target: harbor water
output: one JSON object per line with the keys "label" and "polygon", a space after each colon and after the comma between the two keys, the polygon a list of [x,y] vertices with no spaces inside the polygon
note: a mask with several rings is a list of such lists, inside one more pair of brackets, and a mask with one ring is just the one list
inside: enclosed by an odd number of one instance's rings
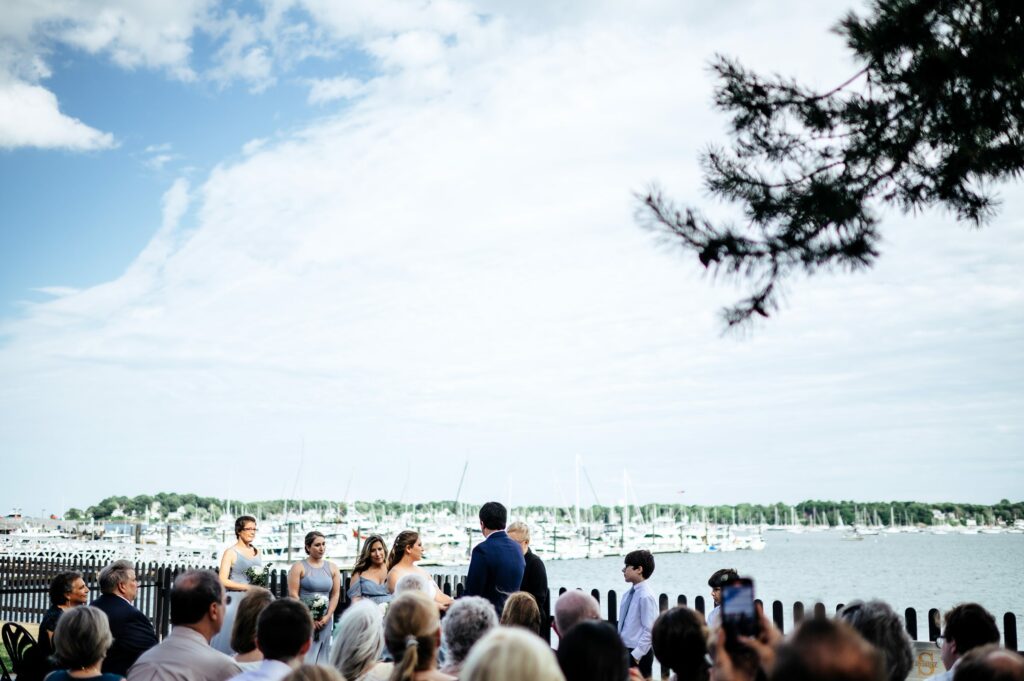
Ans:
{"label": "harbor water", "polygon": [[[885,600],[899,612],[910,606],[918,612],[919,638],[927,635],[926,613],[933,607],[943,612],[958,602],[975,601],[994,613],[1001,629],[1003,613],[1012,612],[1017,616],[1018,632],[1024,622],[1024,534],[880,534],[849,542],[839,532],[767,532],[767,547],[762,551],[656,554],[656,568],[650,583],[655,592],[668,594],[672,602],[682,593],[691,605],[695,596],[702,595],[711,607],[707,578],[718,568],[730,567],[755,580],[757,596],[767,603],[778,600],[784,604],[789,621],[793,602],[800,601],[809,607],[821,601],[830,612],[840,603],[875,598]],[[598,588],[604,596],[608,590],[626,591],[621,574],[622,557],[546,561],[550,588]]]}

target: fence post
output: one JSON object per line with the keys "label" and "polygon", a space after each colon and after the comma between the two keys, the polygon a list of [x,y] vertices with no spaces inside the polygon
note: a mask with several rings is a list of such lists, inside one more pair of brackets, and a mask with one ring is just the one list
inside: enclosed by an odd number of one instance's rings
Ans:
{"label": "fence post", "polygon": [[793,617],[794,627],[800,623],[804,618],[805,611],[803,602],[797,601],[793,605]]}
{"label": "fence post", "polygon": [[687,596],[681,594],[677,596],[677,606],[684,606],[684,608],[687,604]]}
{"label": "fence post", "polygon": [[617,616],[617,595],[614,590],[610,590],[607,597],[608,607],[608,619],[607,621],[617,628],[618,623]]}
{"label": "fence post", "polygon": [[917,633],[918,629],[916,609],[909,607],[905,611],[905,621],[906,629],[911,639],[915,641],[918,640]]}
{"label": "fence post", "polygon": [[928,611],[929,640],[933,642],[937,639],[941,631],[940,614],[939,610],[933,608]]}
{"label": "fence post", "polygon": [[705,601],[703,596],[697,595],[694,600],[694,608],[701,613],[706,615],[705,608]]}
{"label": "fence post", "polygon": [[778,628],[780,633],[784,633],[784,610],[782,602],[777,600],[773,602],[772,609],[772,617],[776,627]]}
{"label": "fence post", "polygon": [[817,602],[813,607],[814,618],[820,620],[827,619],[826,609],[823,603]]}
{"label": "fence post", "polygon": [[1006,612],[1003,617],[1004,647],[1007,649],[1016,651],[1018,648],[1016,620],[1016,615],[1011,612]]}

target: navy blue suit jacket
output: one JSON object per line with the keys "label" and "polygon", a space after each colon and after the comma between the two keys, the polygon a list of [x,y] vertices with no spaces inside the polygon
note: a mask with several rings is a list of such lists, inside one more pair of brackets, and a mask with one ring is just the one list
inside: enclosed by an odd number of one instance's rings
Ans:
{"label": "navy blue suit jacket", "polygon": [[154,627],[146,615],[123,598],[114,594],[104,594],[89,604],[104,611],[107,615],[114,642],[103,662],[102,672],[126,676],[128,670],[141,654],[158,643]]}
{"label": "navy blue suit jacket", "polygon": [[509,594],[519,590],[524,573],[525,561],[520,545],[508,536],[504,529],[490,534],[485,541],[476,546],[473,551],[466,581],[465,595],[481,596],[491,601],[500,615]]}

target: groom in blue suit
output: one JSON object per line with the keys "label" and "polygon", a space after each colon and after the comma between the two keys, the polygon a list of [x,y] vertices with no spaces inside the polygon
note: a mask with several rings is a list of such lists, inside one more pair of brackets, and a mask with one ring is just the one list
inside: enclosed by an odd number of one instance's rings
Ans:
{"label": "groom in blue suit", "polygon": [[507,509],[499,502],[488,502],[481,507],[479,514],[481,530],[486,540],[474,547],[466,580],[465,595],[484,597],[492,603],[500,616],[505,602],[510,594],[519,590],[525,567],[525,560],[520,545],[506,534],[505,530],[507,522]]}

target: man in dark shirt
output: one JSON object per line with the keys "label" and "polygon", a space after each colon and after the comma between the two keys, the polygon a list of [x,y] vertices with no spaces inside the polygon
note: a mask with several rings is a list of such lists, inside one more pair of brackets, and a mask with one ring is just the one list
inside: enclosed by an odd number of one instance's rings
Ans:
{"label": "man in dark shirt", "polygon": [[486,539],[473,548],[466,581],[465,595],[481,596],[489,600],[494,606],[499,616],[509,595],[520,588],[525,566],[525,560],[520,546],[509,537],[505,530],[507,519],[507,509],[499,502],[488,502],[482,506],[479,514],[481,530]]}
{"label": "man in dark shirt", "polygon": [[508,536],[519,544],[524,554],[525,568],[521,584],[520,590],[532,594],[537,602],[541,615],[541,625],[539,633],[544,640],[550,642],[551,621],[550,602],[550,595],[545,567],[543,562],[530,548],[530,530],[527,524],[517,520],[509,525],[507,531]]}
{"label": "man in dark shirt", "polygon": [[158,643],[154,627],[146,615],[133,605],[138,589],[138,579],[133,564],[126,560],[118,560],[102,569],[97,577],[102,595],[90,605],[106,612],[114,641],[103,662],[102,672],[124,676],[140,655]]}

